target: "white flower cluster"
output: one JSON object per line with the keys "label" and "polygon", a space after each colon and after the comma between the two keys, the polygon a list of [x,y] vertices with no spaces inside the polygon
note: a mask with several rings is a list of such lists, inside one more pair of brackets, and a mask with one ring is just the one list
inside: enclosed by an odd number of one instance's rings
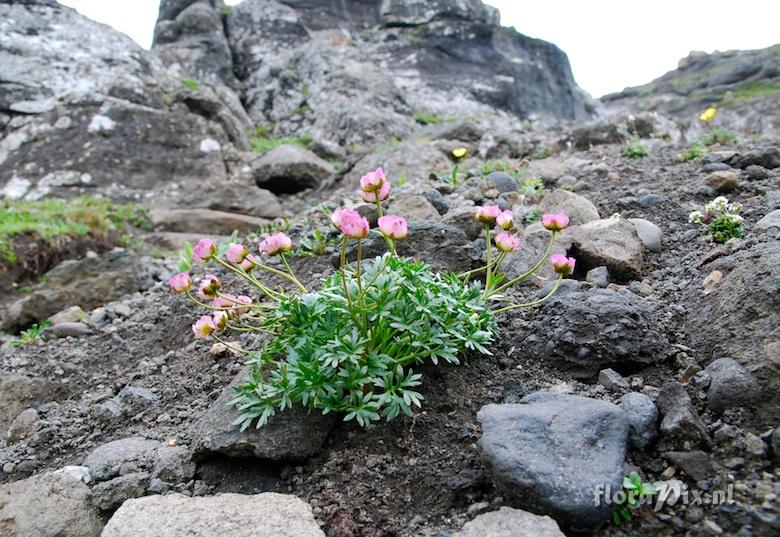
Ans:
{"label": "white flower cluster", "polygon": [[742,209],[741,204],[736,202],[732,203],[724,196],[719,196],[704,206],[702,211],[698,210],[689,213],[689,223],[705,224],[717,217],[726,217],[734,221],[743,221],[743,219],[739,214]]}

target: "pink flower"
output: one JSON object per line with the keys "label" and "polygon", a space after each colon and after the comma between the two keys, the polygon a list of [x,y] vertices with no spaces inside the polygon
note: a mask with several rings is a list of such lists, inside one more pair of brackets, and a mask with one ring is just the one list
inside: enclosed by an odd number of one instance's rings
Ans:
{"label": "pink flower", "polygon": [[212,316],[204,315],[197,321],[193,324],[192,329],[194,333],[196,338],[207,339],[216,329]]}
{"label": "pink flower", "polygon": [[341,209],[333,213],[331,217],[331,221],[347,238],[360,239],[367,237],[369,233],[369,225],[368,220],[352,209]]}
{"label": "pink flower", "polygon": [[216,298],[217,292],[222,286],[221,282],[215,275],[207,274],[201,281],[199,286],[198,295],[202,298],[209,300]]}
{"label": "pink flower", "polygon": [[513,214],[511,210],[504,210],[496,219],[496,224],[504,230],[508,230],[512,228],[513,224]]}
{"label": "pink flower", "polygon": [[219,308],[227,308],[220,311],[226,311],[229,318],[235,318],[248,312],[253,300],[246,295],[236,296],[226,293],[219,296],[212,301],[212,306]]}
{"label": "pink flower", "polygon": [[363,200],[368,203],[377,203],[377,195],[380,201],[386,200],[389,196],[391,188],[389,181],[385,180],[378,191],[374,191],[368,192],[361,190],[361,196]]}
{"label": "pink flower", "polygon": [[544,214],[542,217],[542,223],[545,228],[552,231],[559,232],[565,229],[569,224],[569,219],[568,215],[564,213],[559,213],[555,214],[549,213],[551,214]]}
{"label": "pink flower", "polygon": [[239,265],[241,269],[243,269],[246,273],[250,272],[257,267],[259,263],[257,261],[251,254],[248,254]]}
{"label": "pink flower", "polygon": [[250,308],[252,304],[252,298],[248,296],[244,295],[240,295],[236,297],[236,307],[232,311],[238,316],[248,313]]}
{"label": "pink flower", "polygon": [[396,240],[401,240],[406,238],[408,234],[407,222],[405,218],[393,215],[388,215],[378,218],[378,224],[380,232],[387,237]]}
{"label": "pink flower", "polygon": [[228,320],[228,313],[222,310],[213,312],[212,321],[215,328],[215,331],[220,332],[226,328]]}
{"label": "pink flower", "polygon": [[497,219],[502,213],[502,212],[498,205],[490,205],[478,208],[475,218],[477,221],[489,224],[495,224]]}
{"label": "pink flower", "polygon": [[241,264],[250,251],[248,247],[242,244],[231,243],[228,248],[226,255],[227,260],[235,264]]}
{"label": "pink flower", "polygon": [[176,293],[182,293],[188,291],[192,285],[192,281],[190,275],[186,272],[182,272],[172,276],[169,280],[169,284],[172,291]]}
{"label": "pink flower", "polygon": [[501,251],[506,252],[511,252],[516,251],[520,248],[521,244],[521,239],[518,237],[516,237],[507,231],[501,231],[496,235],[494,240],[496,245]]}
{"label": "pink flower", "polygon": [[551,262],[556,273],[562,274],[564,276],[572,274],[574,270],[576,260],[571,257],[567,257],[562,254],[553,254],[551,257]]}
{"label": "pink flower", "polygon": [[292,240],[285,234],[280,232],[266,238],[259,244],[258,248],[260,252],[266,255],[272,256],[284,253],[292,250]]}
{"label": "pink flower", "polygon": [[208,238],[203,238],[197,243],[192,252],[192,260],[197,262],[204,263],[211,259],[217,251],[216,245]]}
{"label": "pink flower", "polygon": [[379,191],[384,186],[385,180],[384,172],[382,167],[378,167],[375,171],[370,172],[360,178],[361,190],[367,193]]}

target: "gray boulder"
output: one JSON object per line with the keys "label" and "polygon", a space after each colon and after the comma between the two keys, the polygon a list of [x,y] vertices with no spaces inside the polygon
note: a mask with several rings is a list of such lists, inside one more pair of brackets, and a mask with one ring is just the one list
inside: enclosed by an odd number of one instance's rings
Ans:
{"label": "gray boulder", "polygon": [[159,442],[140,437],[131,437],[106,443],[96,448],[86,456],[82,465],[88,468],[92,477],[98,481],[105,480],[123,473],[139,471],[152,466],[155,459],[157,450],[163,445]]}
{"label": "gray boulder", "polygon": [[654,364],[664,359],[668,351],[668,343],[656,320],[652,307],[642,298],[628,291],[617,292],[599,289],[584,291],[570,291],[556,295],[541,306],[541,310],[534,320],[536,328],[526,335],[521,344],[529,355],[548,362],[555,367],[568,372],[578,378],[595,378],[602,369]]}
{"label": "gray boulder", "polygon": [[211,454],[221,454],[234,457],[249,456],[275,461],[298,460],[316,455],[321,449],[336,419],[334,415],[323,415],[317,410],[309,410],[299,405],[279,412],[260,429],[251,426],[242,432],[233,422],[239,417],[239,411],[228,403],[235,397],[234,386],[244,381],[249,369],[244,369],[233,381],[210,407],[196,425],[193,439],[194,453],[198,456],[205,456]]}
{"label": "gray boulder", "polygon": [[13,444],[20,441],[29,436],[37,424],[41,420],[37,410],[33,408],[28,408],[20,413],[13,421],[8,429],[7,436],[7,441],[9,445]]}
{"label": "gray boulder", "polygon": [[597,122],[575,129],[571,136],[571,140],[575,148],[579,150],[586,150],[596,145],[617,144],[625,142],[628,138],[628,134],[626,130],[617,124],[606,122]]}
{"label": "gray boulder", "polygon": [[111,518],[102,533],[102,537],[179,537],[184,534],[193,537],[211,537],[215,535],[229,535],[233,537],[325,537],[315,520],[310,506],[294,496],[267,492],[254,495],[228,494],[194,498],[177,494],[162,496],[150,496],[125,502]]}
{"label": "gray boulder", "polygon": [[518,188],[517,180],[510,174],[503,172],[492,172],[485,178],[485,182],[492,188],[496,189],[499,193],[512,192],[516,192]]}
{"label": "gray boulder", "polygon": [[464,525],[462,529],[455,533],[452,537],[564,537],[564,534],[553,519],[547,516],[542,516],[509,507],[501,507],[499,510],[481,514]]}
{"label": "gray boulder", "polygon": [[144,495],[149,481],[149,474],[143,473],[129,473],[97,484],[92,489],[92,503],[99,509],[105,511],[113,510],[119,507],[122,503],[131,498],[137,498]]}
{"label": "gray boulder", "polygon": [[662,231],[657,225],[647,220],[639,218],[629,218],[628,221],[633,224],[639,239],[650,252],[660,252],[662,245]]}
{"label": "gray boulder", "polygon": [[89,488],[79,479],[64,472],[54,472],[36,475],[20,481],[0,485],[0,531],[4,537],[98,537],[104,524],[91,505]]}
{"label": "gray boulder", "polygon": [[434,222],[440,220],[440,215],[438,211],[425,196],[419,195],[400,195],[393,197],[390,205],[387,210],[388,214],[393,214],[405,217],[410,223],[415,222]]}
{"label": "gray boulder", "polygon": [[0,374],[0,437],[5,437],[8,428],[17,418],[21,413],[33,405],[51,400],[62,394],[46,381],[40,378],[34,378],[21,375],[3,373],[5,374]]}
{"label": "gray boulder", "polygon": [[253,176],[257,185],[272,192],[285,194],[294,193],[310,188],[315,188],[334,173],[332,165],[308,150],[296,145],[288,144],[278,146],[256,160],[251,164]]}
{"label": "gray boulder", "polygon": [[572,242],[573,249],[571,253],[577,260],[578,270],[585,271],[598,266],[606,266],[613,277],[620,281],[628,281],[637,278],[641,273],[644,257],[644,247],[633,224],[621,218],[609,218],[590,222],[568,229],[566,238]]}
{"label": "gray boulder", "polygon": [[775,209],[777,210],[772,211],[761,218],[755,225],[755,229],[763,232],[767,232],[773,229],[780,232],[780,209]]}
{"label": "gray boulder", "polygon": [[569,216],[571,225],[578,225],[597,220],[600,218],[598,210],[592,202],[583,196],[566,190],[556,189],[543,197],[539,205],[539,210],[543,213],[557,213],[564,212]]}
{"label": "gray boulder", "polygon": [[772,169],[780,167],[780,148],[776,147],[764,147],[758,149],[752,150],[733,159],[732,165],[737,168],[744,169],[753,165],[762,166],[763,168]]}
{"label": "gray boulder", "polygon": [[629,422],[629,444],[633,449],[642,450],[655,440],[657,433],[658,411],[652,400],[647,396],[643,394],[635,392],[631,392],[622,396],[620,400],[620,406],[627,415]]}
{"label": "gray boulder", "polygon": [[255,232],[260,227],[267,224],[269,220],[252,216],[206,209],[183,208],[185,209],[153,209],[148,215],[155,228],[163,231],[183,233],[203,233],[229,235],[236,230],[242,233],[248,233]]}
{"label": "gray boulder", "polygon": [[759,388],[752,375],[741,365],[733,359],[722,358],[713,361],[706,367],[705,372],[710,376],[710,385],[707,394],[707,403],[710,409],[717,413],[721,413],[728,409],[744,406],[748,407],[752,405],[760,395]]}
{"label": "gray boulder", "polygon": [[663,387],[657,399],[659,409],[663,418],[661,422],[660,429],[665,441],[672,446],[684,446],[689,443],[695,446],[700,444],[707,446],[711,444],[707,428],[694,407],[691,400],[684,387],[676,382],[671,382]]}
{"label": "gray boulder", "polygon": [[517,506],[535,513],[550,515],[564,526],[574,529],[593,529],[610,518],[614,505],[594,502],[594,492],[601,487],[617,490],[621,487],[629,426],[628,418],[621,409],[608,402],[576,396],[537,392],[524,398],[522,404],[486,405],[477,414],[483,432],[480,442],[483,462],[498,484]]}

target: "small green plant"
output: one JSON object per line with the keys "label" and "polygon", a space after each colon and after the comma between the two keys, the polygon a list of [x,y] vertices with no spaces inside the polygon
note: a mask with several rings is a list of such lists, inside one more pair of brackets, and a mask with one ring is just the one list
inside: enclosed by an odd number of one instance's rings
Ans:
{"label": "small green plant", "polygon": [[530,178],[523,181],[519,188],[518,192],[527,200],[532,203],[538,203],[545,194],[543,180],[539,178]]}
{"label": "small green plant", "polygon": [[372,149],[372,153],[376,154],[381,153],[389,149],[391,149],[401,144],[402,140],[399,138],[393,138],[387,142],[376,146]]}
{"label": "small green plant", "polygon": [[523,218],[525,224],[528,225],[535,223],[539,221],[541,217],[541,209],[538,207],[531,207],[525,211]]}
{"label": "small green plant", "polygon": [[182,78],[181,81],[184,86],[188,89],[192,91],[196,91],[200,88],[200,84],[197,80],[190,78]]}
{"label": "small green plant", "polygon": [[491,160],[483,163],[481,171],[481,175],[482,179],[494,172],[503,172],[508,173],[513,171],[513,167],[511,163],[505,161],[495,160]]}
{"label": "small green plant", "polygon": [[19,337],[11,342],[12,347],[17,347],[29,344],[34,342],[41,338],[42,335],[46,328],[50,327],[50,322],[47,319],[39,324],[38,323],[34,324],[29,328],[20,332]]}
{"label": "small green plant", "polygon": [[413,112],[412,115],[415,120],[419,123],[424,125],[435,124],[439,124],[447,121],[446,118],[433,114],[427,114],[419,112]]}
{"label": "small green plant", "polygon": [[644,144],[640,142],[638,137],[633,137],[624,147],[621,154],[625,158],[634,159],[638,159],[647,156],[647,149]]}
{"label": "small green plant", "polygon": [[625,501],[619,504],[613,515],[612,521],[615,525],[619,525],[623,522],[631,521],[633,516],[632,513],[642,508],[657,492],[656,488],[650,482],[644,482],[637,472],[632,472],[629,476],[625,477],[623,481],[623,491],[625,495]]}
{"label": "small green plant", "polygon": [[334,246],[338,244],[338,238],[328,239],[326,234],[322,233],[319,229],[316,229],[311,232],[309,236],[301,240],[300,247],[292,252],[291,255],[296,257],[319,256],[324,255],[326,252],[328,247]]}
{"label": "small green plant", "polygon": [[685,162],[699,158],[705,153],[705,149],[704,144],[698,141],[692,144],[688,150],[680,153],[678,157],[681,161]]}
{"label": "small green plant", "polygon": [[404,171],[400,173],[398,180],[398,184],[399,186],[403,186],[407,184],[408,182],[408,178]]}
{"label": "small green plant", "polygon": [[721,244],[726,242],[732,238],[737,238],[742,236],[744,232],[743,227],[743,219],[740,213],[742,208],[740,203],[730,203],[726,197],[719,196],[699,210],[694,211],[689,214],[689,222],[704,225],[708,228],[715,243]]}
{"label": "small green plant", "polygon": [[277,137],[272,134],[273,130],[273,126],[256,125],[254,133],[249,136],[249,141],[253,151],[263,154],[280,145],[297,145],[304,148],[308,148],[312,141],[312,137],[308,134],[292,136]]}
{"label": "small green plant", "polygon": [[530,158],[533,160],[540,160],[548,158],[553,155],[553,150],[550,146],[537,150],[532,153]]}
{"label": "small green plant", "polygon": [[454,188],[456,188],[458,183],[458,179],[459,167],[458,165],[454,165],[451,170],[449,178],[449,184]]}
{"label": "small green plant", "polygon": [[701,137],[700,141],[704,146],[721,145],[726,145],[735,141],[736,139],[736,133],[722,127],[718,127],[710,130],[704,135]]}
{"label": "small green plant", "polygon": [[737,89],[727,94],[720,103],[720,106],[727,107],[735,105],[761,97],[777,93],[780,89],[773,84],[767,84],[755,81],[747,85]]}

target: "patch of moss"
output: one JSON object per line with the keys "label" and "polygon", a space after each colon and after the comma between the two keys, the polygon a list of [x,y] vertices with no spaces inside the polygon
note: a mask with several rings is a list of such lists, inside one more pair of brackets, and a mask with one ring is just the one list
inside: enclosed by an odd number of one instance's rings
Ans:
{"label": "patch of moss", "polygon": [[448,119],[434,114],[427,114],[419,112],[413,112],[412,115],[415,120],[419,123],[426,125],[433,124],[440,124],[448,121]]}
{"label": "patch of moss", "polygon": [[107,200],[88,197],[81,197],[69,200],[57,199],[48,199],[36,201],[3,201],[0,205],[0,260],[12,264],[16,262],[16,254],[13,249],[11,241],[13,237],[24,234],[47,241],[55,240],[63,237],[75,237],[87,235],[104,235],[113,230],[120,230],[126,226],[150,230],[152,226],[147,217],[148,210],[133,204],[120,204]]}
{"label": "patch of moss", "polygon": [[182,78],[181,81],[184,86],[188,89],[192,91],[195,91],[199,89],[200,85],[200,83],[196,80],[189,78]]}
{"label": "patch of moss", "polygon": [[731,106],[750,100],[767,95],[773,94],[780,91],[778,87],[773,84],[754,82],[741,88],[734,90],[725,98],[720,102],[720,106]]}
{"label": "patch of moss", "polygon": [[263,154],[280,145],[297,145],[304,148],[308,148],[312,141],[312,137],[307,134],[292,136],[277,137],[272,134],[272,127],[257,125],[254,133],[249,136],[249,141],[253,150],[259,154]]}

